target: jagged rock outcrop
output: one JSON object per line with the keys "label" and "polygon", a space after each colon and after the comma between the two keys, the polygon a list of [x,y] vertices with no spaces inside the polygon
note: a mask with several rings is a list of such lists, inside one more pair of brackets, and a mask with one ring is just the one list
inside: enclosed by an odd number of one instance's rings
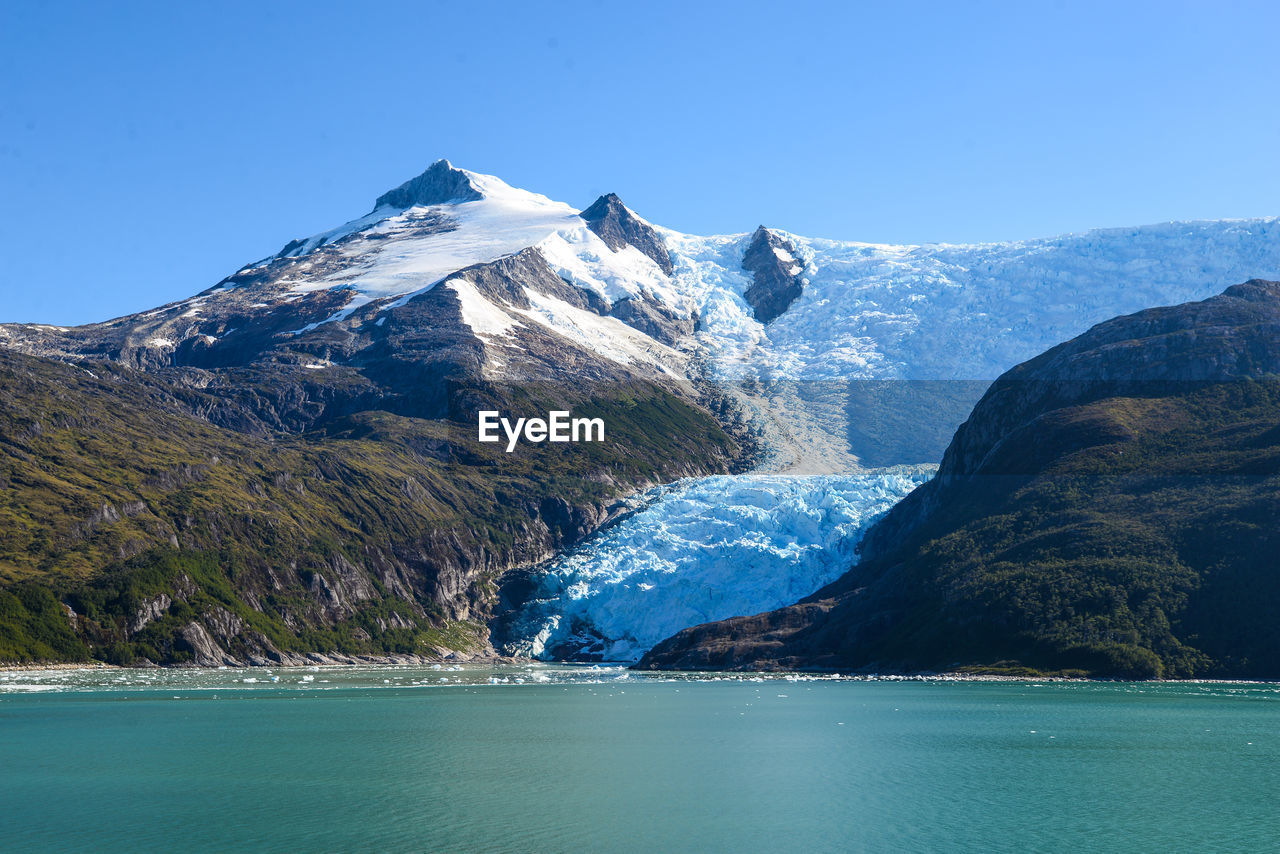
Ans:
{"label": "jagged rock outcrop", "polygon": [[128,627],[130,635],[135,635],[151,622],[162,616],[167,610],[173,601],[167,593],[161,593],[152,598],[143,602],[134,616]]}
{"label": "jagged rock outcrop", "polygon": [[628,298],[617,301],[611,308],[609,315],[616,318],[662,343],[673,346],[695,332],[697,321],[696,316],[682,316],[654,302],[640,298]]}
{"label": "jagged rock outcrop", "polygon": [[451,202],[474,201],[483,197],[464,171],[454,168],[448,160],[442,159],[435,162],[423,173],[378,197],[375,202],[375,209],[384,205],[399,208],[406,208],[417,205],[426,206],[445,204]]}
{"label": "jagged rock outcrop", "polygon": [[761,225],[754,233],[742,260],[742,268],[754,276],[743,297],[753,308],[755,319],[766,324],[784,313],[803,291],[802,264],[798,259],[797,250],[793,244]]}
{"label": "jagged rock outcrop", "polygon": [[668,276],[673,275],[674,269],[668,252],[661,238],[653,227],[634,215],[622,202],[616,194],[610,193],[600,197],[580,214],[591,229],[612,249],[616,251],[627,245],[633,246],[653,260]]}
{"label": "jagged rock outcrop", "polygon": [[241,662],[226,653],[213,639],[202,623],[192,621],[181,630],[180,637],[191,657],[190,663],[202,667],[237,666]]}

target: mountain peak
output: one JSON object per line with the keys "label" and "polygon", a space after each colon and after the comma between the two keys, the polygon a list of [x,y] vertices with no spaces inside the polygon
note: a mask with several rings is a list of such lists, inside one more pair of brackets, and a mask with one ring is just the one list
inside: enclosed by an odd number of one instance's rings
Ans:
{"label": "mountain peak", "polygon": [[456,168],[445,158],[435,162],[423,173],[378,197],[375,203],[375,209],[384,206],[406,208],[418,205],[427,206],[454,202],[477,201],[484,196],[471,180],[470,173]]}
{"label": "mountain peak", "polygon": [[674,269],[668,252],[661,238],[650,225],[630,211],[616,194],[609,193],[599,197],[591,206],[581,212],[580,216],[588,225],[610,248],[616,251],[629,244],[634,246],[657,263],[666,275],[673,276]]}
{"label": "mountain peak", "polygon": [[601,219],[609,215],[621,216],[627,209],[618,195],[614,193],[608,193],[601,196],[589,207],[582,212],[581,216],[588,221]]}

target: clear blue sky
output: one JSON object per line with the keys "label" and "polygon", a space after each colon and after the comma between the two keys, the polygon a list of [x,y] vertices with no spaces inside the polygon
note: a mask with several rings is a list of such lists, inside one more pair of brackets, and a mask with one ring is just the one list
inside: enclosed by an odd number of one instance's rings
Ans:
{"label": "clear blue sky", "polygon": [[694,233],[739,232],[763,223],[807,235],[882,242],[985,241],[1177,219],[1262,216],[1280,213],[1280,78],[1276,57],[1280,5],[1273,3],[732,3],[666,2],[372,3],[4,3],[0,11],[0,321],[90,322],[186,297],[295,237],[329,228],[369,210],[375,197],[440,157],[579,206],[611,190],[649,220]]}

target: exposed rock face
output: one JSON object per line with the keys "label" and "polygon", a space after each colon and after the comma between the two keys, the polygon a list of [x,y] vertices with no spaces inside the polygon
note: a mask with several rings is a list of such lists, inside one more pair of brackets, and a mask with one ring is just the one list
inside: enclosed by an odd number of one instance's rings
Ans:
{"label": "exposed rock face", "polygon": [[695,332],[697,317],[682,317],[656,303],[640,298],[621,299],[613,305],[609,314],[630,326],[665,344],[673,346],[683,339]]}
{"label": "exposed rock face", "polygon": [[239,635],[244,628],[244,624],[241,619],[220,605],[213,605],[203,616],[204,621],[213,634],[224,644],[229,644]]}
{"label": "exposed rock face", "polygon": [[166,593],[160,593],[153,598],[145,601],[134,616],[128,627],[131,635],[137,634],[148,624],[163,615],[172,603],[172,599]]}
{"label": "exposed rock face", "polygon": [[460,201],[475,201],[483,196],[462,170],[455,169],[448,160],[442,159],[432,164],[425,172],[377,198],[375,208],[385,205],[400,208],[407,208],[415,205],[428,206]]}
{"label": "exposed rock face", "polygon": [[[199,621],[193,621],[182,627],[177,636],[175,645],[188,656],[183,663],[200,667],[233,667],[287,665],[295,666],[311,663],[308,657],[279,650],[261,633],[247,629],[241,620],[221,606],[215,606]],[[326,663],[337,662],[322,656]],[[351,664],[356,660],[347,658]]]}
{"label": "exposed rock face", "polygon": [[622,202],[616,194],[610,193],[599,198],[580,215],[594,232],[612,249],[616,251],[627,245],[632,245],[649,257],[669,276],[673,274],[674,270],[669,254],[656,230],[633,214]]}
{"label": "exposed rock face", "polygon": [[1115,318],[1008,371],[994,383],[955,435],[936,478],[915,491],[872,528],[863,543],[864,561],[839,580],[792,607],[687,629],[653,648],[640,668],[820,668],[910,671],[999,666],[1136,678],[1204,676],[1262,678],[1280,677],[1280,596],[1274,558],[1280,538],[1280,283],[1253,280],[1207,300]]}
{"label": "exposed rock face", "polygon": [[767,324],[785,312],[803,291],[803,283],[800,275],[804,266],[798,259],[797,250],[793,244],[761,225],[755,232],[743,258],[742,268],[753,274],[753,281],[744,294],[745,299],[752,306],[756,319]]}
{"label": "exposed rock face", "polygon": [[201,667],[237,666],[240,662],[229,655],[216,643],[202,624],[198,622],[191,622],[181,630],[180,636],[191,656],[191,663]]}

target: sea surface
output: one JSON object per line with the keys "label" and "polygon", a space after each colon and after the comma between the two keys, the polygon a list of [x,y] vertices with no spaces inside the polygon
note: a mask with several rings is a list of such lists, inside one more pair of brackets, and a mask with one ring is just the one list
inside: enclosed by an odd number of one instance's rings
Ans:
{"label": "sea surface", "polygon": [[0,850],[15,851],[699,851],[1223,852],[1280,850],[1280,684],[917,681],[698,675],[650,676],[610,667],[522,666],[495,668],[454,665],[253,670],[69,670],[0,673]]}

